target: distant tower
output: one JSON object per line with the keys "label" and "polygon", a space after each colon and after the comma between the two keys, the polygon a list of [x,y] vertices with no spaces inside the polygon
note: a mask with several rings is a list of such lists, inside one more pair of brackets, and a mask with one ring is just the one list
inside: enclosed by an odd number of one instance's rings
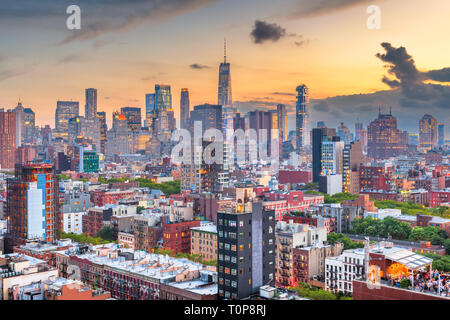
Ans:
{"label": "distant tower", "polygon": [[184,129],[188,129],[189,125],[188,124],[190,108],[189,92],[187,88],[183,88],[182,90],[181,88],[180,110],[180,128]]}
{"label": "distant tower", "polygon": [[296,88],[297,93],[296,114],[296,135],[297,143],[296,147],[299,152],[303,146],[309,145],[309,112],[308,108],[309,100],[309,90],[307,86],[303,84]]}
{"label": "distant tower", "polygon": [[218,98],[218,105],[221,105],[223,107],[232,107],[232,95],[231,80],[230,65],[227,61],[226,46],[226,39],[224,45],[224,62],[220,64],[219,71],[219,75]]}
{"label": "distant tower", "polygon": [[97,89],[92,88],[88,88],[85,92],[86,103],[85,106],[85,118],[88,119],[93,119],[97,117]]}

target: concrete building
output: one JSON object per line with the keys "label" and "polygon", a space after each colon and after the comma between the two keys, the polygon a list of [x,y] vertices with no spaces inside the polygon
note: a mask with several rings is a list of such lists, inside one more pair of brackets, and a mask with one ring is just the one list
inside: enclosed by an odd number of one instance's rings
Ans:
{"label": "concrete building", "polygon": [[217,260],[217,226],[213,225],[208,225],[204,226],[196,227],[191,228],[191,254],[201,254],[204,261],[210,261]]}

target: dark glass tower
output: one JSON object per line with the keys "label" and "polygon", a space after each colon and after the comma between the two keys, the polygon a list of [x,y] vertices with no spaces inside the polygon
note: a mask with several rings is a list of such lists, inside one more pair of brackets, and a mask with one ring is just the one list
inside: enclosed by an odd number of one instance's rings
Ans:
{"label": "dark glass tower", "polygon": [[309,113],[308,109],[309,97],[309,91],[307,85],[301,85],[296,88],[297,93],[296,114],[296,149],[300,151],[304,146],[309,145]]}

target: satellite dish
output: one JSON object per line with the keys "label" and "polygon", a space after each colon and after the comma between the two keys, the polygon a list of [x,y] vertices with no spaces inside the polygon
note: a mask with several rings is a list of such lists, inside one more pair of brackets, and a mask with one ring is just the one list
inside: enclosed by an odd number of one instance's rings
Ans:
{"label": "satellite dish", "polygon": [[81,271],[79,267],[80,266],[74,265],[69,265],[67,269],[68,277],[68,279],[72,280],[81,281]]}

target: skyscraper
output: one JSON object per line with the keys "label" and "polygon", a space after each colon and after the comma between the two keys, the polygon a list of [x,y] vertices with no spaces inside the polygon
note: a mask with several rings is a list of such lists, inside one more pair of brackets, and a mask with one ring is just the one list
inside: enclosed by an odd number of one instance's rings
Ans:
{"label": "skyscraper", "polygon": [[134,133],[138,133],[140,131],[142,122],[141,117],[141,108],[123,107],[125,108],[121,108],[121,111],[125,116],[127,118],[128,124],[129,129]]}
{"label": "skyscraper", "polygon": [[445,124],[443,123],[438,123],[438,144],[439,146],[443,146],[445,143]]}
{"label": "skyscraper", "polygon": [[29,163],[27,164],[17,164],[15,168],[15,177],[7,180],[7,199],[8,237],[13,245],[22,245],[29,241],[42,241],[46,243],[51,243],[55,241],[57,237],[58,219],[58,201],[56,183],[56,178],[53,166],[48,163]]}
{"label": "skyscraper", "polygon": [[360,190],[360,186],[359,171],[364,158],[363,155],[363,147],[361,141],[356,141],[346,144],[343,151],[343,182],[342,184],[343,192],[347,192],[353,194],[358,194]]}
{"label": "skyscraper", "polygon": [[332,129],[324,127],[314,128],[312,131],[313,138],[312,141],[313,143],[312,148],[312,152],[313,178],[313,182],[317,183],[319,182],[319,178],[321,174],[322,168],[322,143],[325,141],[339,141],[339,137],[336,136],[336,129]]}
{"label": "skyscraper", "polygon": [[188,129],[189,125],[188,123],[189,119],[190,107],[189,92],[187,88],[183,88],[182,90],[181,88],[180,108],[180,128],[184,129]]}
{"label": "skyscraper", "polygon": [[30,108],[25,108],[24,111],[22,138],[23,141],[28,142],[32,141],[35,137],[35,132],[36,128],[35,121],[35,115],[34,111]]}
{"label": "skyscraper", "polygon": [[16,147],[18,147],[22,145],[22,143],[23,137],[25,133],[24,124],[24,119],[25,117],[24,112],[24,108],[21,100],[19,100],[17,105],[14,110],[14,111],[16,115]]}
{"label": "skyscraper", "polygon": [[105,155],[106,154],[107,136],[107,130],[106,116],[106,112],[98,112],[97,115],[100,125],[100,152]]}
{"label": "skyscraper", "polygon": [[438,141],[437,122],[435,118],[432,115],[426,114],[419,120],[419,148],[424,151],[430,150],[437,145]]}
{"label": "skyscraper", "polygon": [[340,138],[345,144],[349,144],[351,141],[352,136],[348,127],[343,124],[345,123],[341,122],[337,129],[337,134]]}
{"label": "skyscraper", "polygon": [[151,129],[153,128],[153,116],[155,113],[155,95],[154,93],[152,94],[146,94],[145,101],[146,99],[145,119],[145,126]]}
{"label": "skyscraper", "polygon": [[304,146],[309,145],[309,112],[308,108],[309,100],[309,91],[307,85],[301,85],[296,88],[297,93],[298,93],[297,97],[296,110],[296,136],[297,140],[296,144],[296,148],[299,152]]}
{"label": "skyscraper", "polygon": [[[258,145],[261,145],[264,141],[260,139],[265,136],[266,140],[265,143],[266,145],[267,155],[269,156],[271,155],[272,137],[273,120],[272,119],[273,114],[269,110],[268,112],[264,111],[257,110],[249,112],[249,128],[256,131]],[[266,130],[266,134],[264,136],[262,130]]]}
{"label": "skyscraper", "polygon": [[368,156],[375,159],[387,159],[391,157],[395,157],[406,153],[406,145],[403,132],[397,128],[397,119],[390,114],[381,114],[381,109],[378,118],[371,122],[368,128]]}
{"label": "skyscraper", "polygon": [[283,104],[279,104],[277,105],[278,123],[278,127],[280,138],[280,142],[282,142],[286,141],[288,137],[287,126],[287,115],[286,106]]}
{"label": "skyscraper", "polygon": [[115,155],[126,154],[130,154],[132,150],[132,145],[133,141],[132,137],[132,133],[129,127],[127,117],[121,112],[113,112],[113,124],[112,129],[108,132],[107,137],[107,156],[112,157]]}
{"label": "skyscraper", "polygon": [[68,127],[69,119],[79,116],[79,102],[75,101],[57,101],[57,106],[55,114],[55,137],[62,138],[66,143],[68,140]]}
{"label": "skyscraper", "polygon": [[6,112],[2,109],[0,109],[0,169],[10,169],[14,168],[16,157],[16,118],[17,114],[11,110]]}
{"label": "skyscraper", "polygon": [[358,122],[356,123],[355,124],[355,141],[361,141],[364,153],[365,152],[367,151],[367,130],[363,128],[363,123]]}
{"label": "skyscraper", "polygon": [[155,85],[155,94],[146,94],[146,121],[145,125],[149,128],[150,132],[154,135],[161,141],[169,141],[171,134],[176,128],[176,122],[172,105],[171,85]]}
{"label": "skyscraper", "polygon": [[85,99],[86,103],[85,104],[85,118],[87,119],[91,119],[96,118],[97,114],[97,89],[91,88],[89,88],[85,90]]}
{"label": "skyscraper", "polygon": [[231,75],[230,70],[230,63],[227,62],[226,47],[226,41],[224,44],[224,62],[220,64],[219,71],[218,99],[218,105],[221,105],[223,108],[232,107],[233,104],[232,99]]}

